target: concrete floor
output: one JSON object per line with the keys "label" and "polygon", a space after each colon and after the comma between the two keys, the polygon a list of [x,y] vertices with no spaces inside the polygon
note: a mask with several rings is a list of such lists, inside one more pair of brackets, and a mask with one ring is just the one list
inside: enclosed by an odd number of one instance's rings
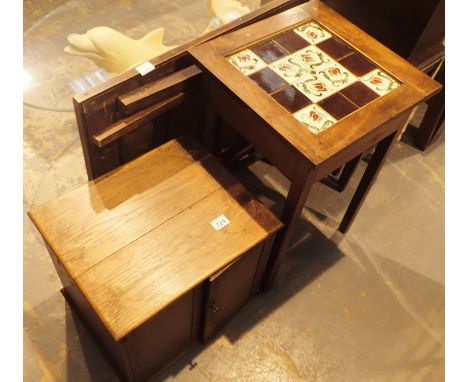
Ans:
{"label": "concrete floor", "polygon": [[[339,194],[319,184],[313,187],[295,234],[292,247],[273,290],[257,297],[236,316],[213,341],[193,350],[153,381],[360,381],[412,382],[444,380],[444,303],[444,135],[424,154],[401,142],[395,146],[350,231],[344,236],[336,229],[366,164],[362,163],[347,190]],[[74,317],[59,291],[60,283],[40,236],[25,214],[24,219],[24,381],[118,381],[117,377],[80,322]],[[50,93],[34,99],[40,104],[24,107],[24,211],[28,210],[84,183],[86,176],[74,113],[47,107],[58,103],[59,92],[51,89]],[[269,165],[258,162],[238,175],[272,210],[279,211],[289,183]],[[32,29],[64,1],[25,1],[25,63],[34,56],[34,45],[27,44]]]}

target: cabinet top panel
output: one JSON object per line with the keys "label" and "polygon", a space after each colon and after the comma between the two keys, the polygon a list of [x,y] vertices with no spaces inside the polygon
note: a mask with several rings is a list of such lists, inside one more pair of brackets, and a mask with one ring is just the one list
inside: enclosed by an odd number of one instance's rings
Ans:
{"label": "cabinet top panel", "polygon": [[186,138],[172,141],[117,169],[113,172],[60,197],[30,212],[32,220],[68,272],[78,285],[116,340],[120,339],[183,294],[260,242],[281,227],[281,222],[265,207],[254,199],[223,167],[192,139]]}

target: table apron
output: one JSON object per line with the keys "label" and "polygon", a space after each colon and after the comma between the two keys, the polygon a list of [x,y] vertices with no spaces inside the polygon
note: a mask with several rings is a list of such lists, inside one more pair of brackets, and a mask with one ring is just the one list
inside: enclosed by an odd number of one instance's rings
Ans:
{"label": "table apron", "polygon": [[250,143],[285,176],[292,182],[297,174],[297,168],[302,167],[313,168],[313,164],[299,152],[267,123],[234,95],[226,88],[219,84],[213,79],[209,79],[203,83],[207,88],[205,93],[209,100],[206,107],[211,108],[214,112],[218,114],[226,121],[241,135]]}

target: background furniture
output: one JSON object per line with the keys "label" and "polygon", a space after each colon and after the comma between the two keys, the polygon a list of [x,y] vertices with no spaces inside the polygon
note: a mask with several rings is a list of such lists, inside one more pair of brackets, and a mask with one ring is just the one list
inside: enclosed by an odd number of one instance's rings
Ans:
{"label": "background furniture", "polygon": [[[326,4],[395,52],[434,78],[443,85],[445,84],[444,66],[445,50],[444,42],[445,36],[445,0],[385,0],[376,2],[371,0],[322,0]],[[438,137],[443,129],[445,99],[443,90],[429,101],[425,117],[418,129],[411,125],[406,129],[403,141],[413,145],[423,151]]]}

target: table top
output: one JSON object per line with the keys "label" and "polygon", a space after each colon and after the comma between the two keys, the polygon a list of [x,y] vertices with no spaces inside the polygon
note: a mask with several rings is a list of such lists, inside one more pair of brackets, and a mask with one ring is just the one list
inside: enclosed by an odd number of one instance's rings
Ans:
{"label": "table top", "polygon": [[[179,297],[227,265],[281,227],[281,223],[267,208],[257,201],[215,160],[191,139],[180,139],[169,142],[106,175],[31,211],[30,216],[42,235],[117,341]],[[210,223],[221,215],[225,215],[231,223],[216,231]]]}
{"label": "table top", "polygon": [[322,3],[316,12],[307,3],[190,49],[193,57],[317,167],[353,143],[363,138],[378,139],[380,126],[412,108],[440,90],[441,86],[433,80]]}

